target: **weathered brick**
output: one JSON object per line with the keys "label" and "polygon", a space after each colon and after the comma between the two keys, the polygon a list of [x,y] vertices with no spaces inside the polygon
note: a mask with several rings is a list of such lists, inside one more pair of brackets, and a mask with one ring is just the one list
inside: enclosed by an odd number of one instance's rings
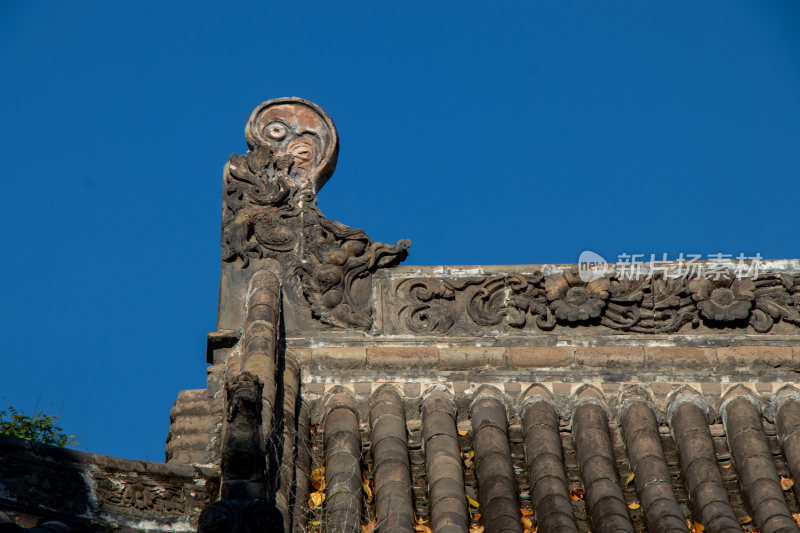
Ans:
{"label": "weathered brick", "polygon": [[442,368],[452,368],[456,369],[481,367],[486,365],[499,366],[505,366],[505,361],[506,349],[501,347],[454,347],[452,348],[439,348],[439,366]]}
{"label": "weathered brick", "polygon": [[722,388],[721,383],[717,382],[702,382],[701,385],[701,392],[705,395],[715,397],[720,397],[722,393]]}
{"label": "weathered brick", "polygon": [[471,388],[471,383],[466,381],[457,381],[453,383],[453,388],[456,395],[463,394],[467,390]]}
{"label": "weathered brick", "polygon": [[414,383],[404,383],[404,393],[407,398],[418,398],[421,394],[421,387],[420,383],[412,382]]}
{"label": "weathered brick", "polygon": [[209,459],[208,456],[208,452],[204,451],[180,450],[176,450],[168,460],[171,463],[189,465],[201,463],[207,463]]}
{"label": "weathered brick", "polygon": [[169,443],[169,446],[174,449],[180,449],[184,450],[188,449],[195,450],[199,449],[204,450],[208,444],[211,437],[208,433],[190,433],[186,434],[176,434]]}
{"label": "weathered brick", "polygon": [[552,385],[553,389],[553,393],[558,396],[565,397],[570,397],[572,389],[572,384],[570,383],[557,382]]}
{"label": "weathered brick", "polygon": [[354,392],[358,395],[362,395],[369,396],[372,391],[372,382],[356,382],[354,385]]}
{"label": "weathered brick", "polygon": [[438,361],[438,348],[427,346],[425,347],[370,347],[366,349],[366,355],[368,364],[372,367],[388,367],[408,369],[428,368],[435,367]]}
{"label": "weathered brick", "polygon": [[663,367],[695,367],[693,368],[713,366],[717,364],[717,356],[715,348],[708,348],[685,346],[676,347],[644,346],[644,352],[645,362],[648,366]]}
{"label": "weathered brick", "polygon": [[541,346],[535,346],[531,347],[516,347],[507,349],[508,357],[511,365],[517,367],[560,367],[569,366],[574,363],[574,349],[565,347]]}
{"label": "weathered brick", "polygon": [[349,368],[364,367],[367,362],[366,348],[361,347],[326,347],[322,348],[312,348],[312,362],[316,365],[323,367],[342,368]]}
{"label": "weathered brick", "polygon": [[299,363],[302,364],[310,362],[312,359],[312,350],[308,348],[286,348],[286,355],[292,358]]}
{"label": "weathered brick", "polygon": [[576,347],[576,360],[578,364],[582,364],[586,366],[594,366],[614,368],[625,366],[641,367],[644,363],[644,348],[641,346],[593,346],[589,347]]}
{"label": "weathered brick", "polygon": [[519,396],[522,391],[522,385],[518,382],[508,382],[504,383],[504,392],[511,397],[515,398]]}
{"label": "weathered brick", "polygon": [[755,368],[785,367],[792,370],[800,368],[797,360],[793,358],[793,351],[791,347],[785,346],[730,346],[717,348],[717,352],[720,366],[724,368],[740,367]]}
{"label": "weathered brick", "polygon": [[663,399],[667,397],[671,393],[673,389],[673,384],[669,383],[658,382],[654,382],[650,384],[650,386],[653,393],[658,399]]}
{"label": "weathered brick", "polygon": [[773,391],[773,382],[756,382],[755,385],[756,391],[760,394],[767,396],[771,395]]}
{"label": "weathered brick", "polygon": [[323,395],[325,391],[325,385],[322,383],[309,383],[303,385],[305,391],[309,393],[314,394]]}
{"label": "weathered brick", "polygon": [[610,382],[605,382],[601,383],[602,392],[606,395],[612,395],[618,392],[620,387],[620,383]]}
{"label": "weathered brick", "polygon": [[170,430],[175,433],[185,434],[192,433],[203,433],[207,434],[211,428],[218,422],[217,417],[212,415],[207,415],[205,416],[182,416],[176,417],[175,421],[170,425]]}

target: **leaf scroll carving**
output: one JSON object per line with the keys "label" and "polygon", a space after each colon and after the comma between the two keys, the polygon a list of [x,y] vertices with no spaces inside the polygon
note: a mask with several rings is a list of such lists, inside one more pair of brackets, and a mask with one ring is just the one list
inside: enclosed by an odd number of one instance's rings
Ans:
{"label": "leaf scroll carving", "polygon": [[776,321],[782,320],[800,326],[800,276],[794,276],[783,274],[776,277],[760,278],[755,280],[754,301],[754,308],[750,317],[750,323],[757,332],[768,332]]}
{"label": "leaf scroll carving", "polygon": [[[756,332],[766,333],[779,321],[800,326],[800,276],[789,274],[768,274],[755,278],[736,278],[732,275],[692,279],[659,275],[638,278],[618,277],[615,273],[589,281],[582,280],[576,268],[545,275],[538,271],[531,274],[513,273],[467,278],[417,278],[398,281],[395,292],[400,301],[398,317],[401,326],[412,333],[487,334],[500,328],[507,328],[509,334],[552,330],[557,327],[600,327],[630,333],[674,333],[686,327],[696,328],[700,326],[742,328],[750,325]],[[460,331],[455,331],[454,324],[460,324]]]}

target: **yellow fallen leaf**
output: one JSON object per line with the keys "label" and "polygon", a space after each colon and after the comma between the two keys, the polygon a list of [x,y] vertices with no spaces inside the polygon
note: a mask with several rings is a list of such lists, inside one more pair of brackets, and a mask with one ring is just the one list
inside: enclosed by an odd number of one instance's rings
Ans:
{"label": "yellow fallen leaf", "polygon": [[468,431],[466,430],[458,430],[458,434],[462,436],[466,436],[468,433]]}
{"label": "yellow fallen leaf", "polygon": [[312,469],[311,475],[311,479],[313,487],[319,491],[324,490],[325,486],[325,466],[319,466]]}
{"label": "yellow fallen leaf", "polygon": [[473,464],[472,458],[474,457],[474,451],[472,450],[467,451],[469,452],[462,452],[462,457],[464,464],[466,468],[471,468]]}
{"label": "yellow fallen leaf", "polygon": [[635,509],[633,510],[640,508],[640,504],[637,502],[633,502],[627,506],[630,509]]}
{"label": "yellow fallen leaf", "polygon": [[311,507],[320,507],[323,502],[324,502],[325,498],[325,493],[317,491],[310,494],[308,505]]}
{"label": "yellow fallen leaf", "polygon": [[484,529],[484,526],[482,525],[473,525],[475,526],[471,527],[469,531],[472,533],[483,533]]}
{"label": "yellow fallen leaf", "polygon": [[695,520],[693,530],[694,533],[702,533],[705,529],[705,527],[701,524]]}
{"label": "yellow fallen leaf", "polygon": [[800,513],[793,513],[792,516],[798,526],[800,526]]}
{"label": "yellow fallen leaf", "polygon": [[570,492],[570,497],[572,501],[578,501],[583,499],[584,494],[584,490],[580,488],[575,488],[577,489],[572,489]]}
{"label": "yellow fallen leaf", "polygon": [[429,522],[429,520],[427,519],[422,518],[415,515],[415,523],[420,524],[424,524]]}
{"label": "yellow fallen leaf", "polygon": [[314,526],[319,525],[321,524],[320,520],[312,520],[311,522],[310,520],[310,525]]}
{"label": "yellow fallen leaf", "polygon": [[632,471],[629,476],[626,478],[625,482],[625,486],[628,486],[634,479],[635,475]]}
{"label": "yellow fallen leaf", "polygon": [[532,526],[533,524],[531,519],[525,516],[522,516],[521,519],[522,524],[524,529],[529,530]]}
{"label": "yellow fallen leaf", "polygon": [[371,486],[373,481],[365,478],[363,483],[362,488],[366,496],[366,503],[368,504],[372,502],[373,496],[373,492]]}
{"label": "yellow fallen leaf", "polygon": [[377,519],[373,519],[373,520],[368,523],[369,524],[362,525],[362,532],[365,533],[373,533],[377,527]]}
{"label": "yellow fallen leaf", "polygon": [[752,518],[748,515],[746,515],[745,519],[741,521],[740,520],[740,525],[744,525],[749,524],[752,522]]}
{"label": "yellow fallen leaf", "polygon": [[523,516],[531,516],[533,515],[533,511],[528,509],[522,508],[521,507],[520,511]]}
{"label": "yellow fallen leaf", "polygon": [[781,487],[784,491],[788,491],[789,490],[793,487],[794,483],[793,478],[783,477],[781,477],[780,481]]}
{"label": "yellow fallen leaf", "polygon": [[722,468],[727,469],[731,468],[732,464],[733,463],[728,462],[727,464],[722,465]]}
{"label": "yellow fallen leaf", "polygon": [[469,495],[466,495],[466,498],[468,502],[469,506],[470,506],[477,509],[478,507],[479,509],[479,502],[478,502],[470,497]]}
{"label": "yellow fallen leaf", "polygon": [[422,533],[431,533],[431,528],[426,525],[422,524],[418,524],[414,526],[415,531]]}

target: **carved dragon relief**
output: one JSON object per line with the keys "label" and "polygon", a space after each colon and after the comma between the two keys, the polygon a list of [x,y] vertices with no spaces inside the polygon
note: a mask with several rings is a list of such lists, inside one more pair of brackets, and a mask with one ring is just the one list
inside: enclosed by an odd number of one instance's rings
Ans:
{"label": "carved dragon relief", "polygon": [[249,150],[244,156],[232,155],[225,168],[222,225],[222,260],[229,262],[237,261],[245,269],[252,258],[277,258],[286,266],[290,280],[299,280],[302,293],[309,305],[313,316],[327,324],[347,328],[369,329],[372,324],[372,312],[369,300],[369,277],[378,269],[398,264],[407,257],[410,240],[401,240],[395,246],[373,242],[364,232],[327,219],[316,206],[316,194],[334,171],[338,150],[338,137],[332,120],[322,109],[310,102],[297,98],[284,98],[266,102],[257,107],[250,116],[245,129]]}
{"label": "carved dragon relief", "polygon": [[697,279],[656,277],[633,279],[611,274],[588,282],[581,279],[577,270],[569,270],[545,276],[541,273],[490,275],[461,278],[421,278],[393,280],[393,294],[399,305],[395,321],[398,331],[419,334],[454,334],[449,331],[458,321],[469,331],[503,325],[522,331],[551,331],[557,326],[602,326],[618,331],[636,333],[675,333],[688,324],[693,326],[744,328],[750,326],[758,333],[766,333],[780,320],[800,327],[800,275],[767,274],[754,278],[735,278],[732,274]]}

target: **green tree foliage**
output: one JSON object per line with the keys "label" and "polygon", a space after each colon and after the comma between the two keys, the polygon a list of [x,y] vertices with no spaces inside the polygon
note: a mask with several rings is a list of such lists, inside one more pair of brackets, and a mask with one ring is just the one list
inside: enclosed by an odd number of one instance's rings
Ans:
{"label": "green tree foliage", "polygon": [[32,416],[28,416],[21,413],[10,405],[7,409],[0,411],[0,434],[13,436],[37,442],[64,447],[77,444],[75,436],[64,433],[62,428],[56,425],[57,417],[53,415],[47,415],[43,412],[36,413]]}

